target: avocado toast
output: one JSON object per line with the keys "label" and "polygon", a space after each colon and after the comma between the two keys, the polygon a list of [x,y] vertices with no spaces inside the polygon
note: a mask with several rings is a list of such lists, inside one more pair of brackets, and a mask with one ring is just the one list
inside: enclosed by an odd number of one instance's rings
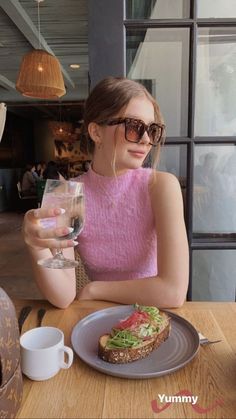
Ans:
{"label": "avocado toast", "polygon": [[105,361],[112,363],[122,364],[131,362],[148,356],[153,350],[157,348],[169,337],[170,331],[170,319],[166,313],[159,311],[158,307],[142,306],[135,303],[133,312],[125,319],[121,320],[112,328],[111,332],[100,337],[98,345],[98,356]]}

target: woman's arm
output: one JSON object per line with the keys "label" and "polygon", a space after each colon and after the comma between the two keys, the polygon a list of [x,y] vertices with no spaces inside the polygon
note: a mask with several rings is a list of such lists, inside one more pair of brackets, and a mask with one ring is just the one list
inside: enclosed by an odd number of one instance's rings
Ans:
{"label": "woman's arm", "polygon": [[71,240],[57,240],[52,237],[59,237],[68,233],[64,228],[59,228],[52,230],[40,228],[40,218],[45,218],[59,215],[59,209],[53,210],[37,209],[39,210],[30,210],[25,215],[23,227],[23,231],[24,239],[27,245],[31,259],[35,279],[41,292],[46,299],[54,305],[60,308],[66,308],[74,299],[76,295],[76,286],[75,269],[54,269],[44,268],[38,265],[37,260],[52,257],[52,251],[49,249],[63,248],[63,253],[65,257],[74,259],[74,250],[72,247],[75,243]]}
{"label": "woman's arm", "polygon": [[106,300],[124,304],[131,304],[135,302],[146,305],[155,305],[162,308],[178,307],[182,305],[185,299],[188,285],[189,263],[188,245],[184,221],[182,196],[179,183],[175,176],[168,173],[159,172],[154,175],[150,190],[151,201],[155,220],[157,234],[158,260],[158,276],[144,279],[121,281],[97,281],[89,283],[80,293],[80,299],[89,299]]}
{"label": "woman's arm", "polygon": [[[34,276],[38,287],[42,294],[50,303],[59,308],[63,309],[69,306],[75,298],[76,294],[76,288],[75,269],[55,269],[45,268],[37,264],[37,262],[39,259],[52,257],[52,252],[48,249],[39,252],[31,247],[28,247],[31,259]],[[74,249],[67,249],[62,251],[66,258],[73,259],[74,257]]]}

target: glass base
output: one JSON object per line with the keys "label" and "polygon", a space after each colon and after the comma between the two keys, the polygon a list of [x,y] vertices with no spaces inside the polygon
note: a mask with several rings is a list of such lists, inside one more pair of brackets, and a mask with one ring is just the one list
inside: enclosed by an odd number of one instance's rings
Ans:
{"label": "glass base", "polygon": [[59,258],[55,256],[55,257],[50,258],[46,259],[42,259],[37,262],[37,264],[46,268],[59,269],[71,269],[76,267],[80,264],[77,261],[69,259],[62,257]]}

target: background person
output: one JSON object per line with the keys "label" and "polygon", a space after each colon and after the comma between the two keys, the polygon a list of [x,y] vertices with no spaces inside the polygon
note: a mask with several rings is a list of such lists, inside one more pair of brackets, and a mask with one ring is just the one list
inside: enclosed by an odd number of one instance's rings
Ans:
{"label": "background person", "polygon": [[46,169],[46,163],[44,162],[40,162],[36,164],[36,168],[35,172],[37,173],[38,177],[38,178],[42,179],[43,177],[44,170]]}
{"label": "background person", "polygon": [[27,196],[36,195],[36,178],[34,174],[35,170],[35,165],[31,163],[29,164],[27,164],[26,169],[23,175],[21,184],[22,194],[23,196]]}
{"label": "background person", "polygon": [[59,171],[58,170],[58,166],[56,162],[54,161],[49,161],[48,164],[47,164],[43,174],[43,179],[59,179],[60,175]]}
{"label": "background person", "polygon": [[182,196],[179,182],[174,175],[142,167],[143,163],[152,151],[154,165],[157,159],[164,132],[163,119],[156,101],[140,83],[123,78],[109,77],[100,82],[93,90],[86,102],[84,117],[84,133],[81,145],[82,151],[88,151],[94,156],[89,171],[78,178],[85,185],[86,220],[84,228],[79,237],[79,244],[71,240],[59,240],[55,238],[66,234],[66,229],[42,230],[38,219],[62,213],[60,208],[31,210],[25,215],[24,228],[24,236],[32,258],[36,280],[43,295],[54,305],[65,309],[76,297],[76,280],[74,270],[56,270],[45,269],[37,265],[37,260],[49,257],[55,248],[63,248],[65,256],[70,258],[74,256],[74,246],[79,252],[91,281],[79,293],[79,299],[88,299],[105,300],[125,304],[136,303],[161,307],[178,307],[185,301],[188,283],[188,246],[184,221]]}

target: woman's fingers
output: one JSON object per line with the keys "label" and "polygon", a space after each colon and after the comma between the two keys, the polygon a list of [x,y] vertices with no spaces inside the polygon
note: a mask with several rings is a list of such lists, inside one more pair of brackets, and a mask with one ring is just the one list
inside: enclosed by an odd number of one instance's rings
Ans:
{"label": "woman's fingers", "polygon": [[47,228],[41,225],[39,220],[39,222],[38,223],[34,223],[30,224],[26,230],[28,234],[34,235],[36,237],[42,239],[46,239],[51,238],[49,239],[58,238],[62,238],[63,240],[63,236],[67,236],[68,234],[72,233],[74,229],[71,227],[55,227],[51,228],[49,223]]}
{"label": "woman's fingers", "polygon": [[33,228],[37,237],[41,239],[54,238],[63,238],[63,236],[65,236],[69,234],[73,231],[73,228],[69,227],[48,228],[44,228],[36,226],[33,227],[35,228]]}
{"label": "woman's fingers", "polygon": [[[76,246],[78,243],[73,240],[63,239],[63,237],[69,234],[73,231],[73,227],[60,227],[52,228],[53,223],[48,223],[48,228],[43,227],[44,219],[47,218],[51,218],[53,222],[53,216],[54,217],[61,214],[65,211],[59,208],[55,208],[45,209],[41,208],[36,210],[31,210],[26,213],[24,218],[23,231],[25,242],[30,246],[43,249],[44,248],[67,248]],[[59,240],[56,238],[62,238]]]}
{"label": "woman's fingers", "polygon": [[[61,215],[65,213],[65,209],[61,208],[39,208],[35,210],[33,210],[33,215],[36,219],[40,219],[54,217]],[[30,209],[29,213],[32,214],[31,210]]]}
{"label": "woman's fingers", "polygon": [[32,239],[32,235],[27,234],[29,235],[25,235],[25,242],[30,246],[31,246],[43,249],[47,248],[50,249],[64,249],[69,247],[73,247],[77,246],[78,242],[74,240],[57,240],[56,238],[42,239],[39,238],[34,236]]}
{"label": "woman's fingers", "polygon": [[31,246],[39,248],[60,249],[65,248],[74,247],[79,243],[73,240],[64,240],[50,239],[46,239],[34,238],[32,241],[32,237],[28,236],[25,236],[25,242],[30,246]]}
{"label": "woman's fingers", "polygon": [[24,217],[24,223],[30,222],[33,223],[38,223],[40,219],[56,217],[65,213],[65,210],[62,208],[40,208],[36,209],[32,209],[26,212],[25,216]]}

